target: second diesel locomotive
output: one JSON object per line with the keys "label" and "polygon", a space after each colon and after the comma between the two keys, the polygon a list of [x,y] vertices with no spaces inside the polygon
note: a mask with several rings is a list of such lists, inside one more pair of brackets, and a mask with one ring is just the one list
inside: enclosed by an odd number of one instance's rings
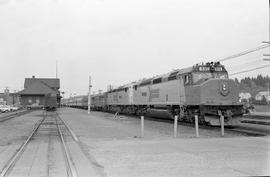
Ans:
{"label": "second diesel locomotive", "polygon": [[[91,109],[98,110],[140,115],[143,114],[150,114],[161,115],[171,117],[178,115],[180,120],[192,122],[196,114],[198,115],[200,123],[215,125],[220,125],[219,117],[222,113],[224,117],[225,125],[237,125],[243,114],[243,105],[239,101],[239,91],[237,85],[233,80],[228,78],[228,73],[223,65],[218,62],[210,62],[212,63],[201,64],[197,64],[191,67],[183,69],[175,70],[169,73],[151,78],[145,79],[125,85],[101,94],[91,96]],[[73,103],[67,104],[79,107],[87,106],[87,102],[84,103],[77,101],[76,105]],[[87,100],[87,96],[82,96],[81,100]],[[81,106],[77,104],[82,104]]]}

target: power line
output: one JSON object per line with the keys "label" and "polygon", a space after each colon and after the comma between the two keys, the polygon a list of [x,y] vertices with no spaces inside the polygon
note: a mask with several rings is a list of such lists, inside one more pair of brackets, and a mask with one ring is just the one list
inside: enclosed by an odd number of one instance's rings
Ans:
{"label": "power line", "polygon": [[270,67],[270,65],[266,65],[264,66],[258,67],[247,70],[242,71],[230,74],[229,73],[230,76],[239,74],[248,72],[260,69],[268,67]]}
{"label": "power line", "polygon": [[258,47],[244,51],[240,53],[232,55],[228,57],[226,57],[222,59],[221,59],[217,61],[221,62],[233,59],[247,54],[260,50],[266,48],[270,46],[269,44],[264,44],[266,45],[262,45]]}
{"label": "power line", "polygon": [[253,65],[253,67],[255,63],[258,64],[259,62],[263,62],[266,63],[261,59],[257,59],[249,62],[247,62],[240,64],[234,65],[230,65],[226,67],[228,71],[229,69],[231,72],[237,69],[238,70],[240,68],[246,66],[244,67],[251,66]]}

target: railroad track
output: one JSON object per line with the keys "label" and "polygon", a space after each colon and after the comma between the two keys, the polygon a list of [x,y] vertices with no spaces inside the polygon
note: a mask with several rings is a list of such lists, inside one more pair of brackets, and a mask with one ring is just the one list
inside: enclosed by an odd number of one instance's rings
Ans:
{"label": "railroad track", "polygon": [[246,115],[242,118],[244,119],[240,122],[244,123],[255,124],[261,125],[265,125],[269,126],[270,124],[270,116],[264,115]]}
{"label": "railroad track", "polygon": [[251,127],[237,126],[239,127],[234,127],[228,131],[240,132],[238,133],[246,134],[248,136],[265,136],[270,135],[270,128],[268,132],[268,130],[260,129],[255,127]]}
{"label": "railroad track", "polygon": [[248,114],[243,116],[244,118],[253,119],[269,120],[270,120],[270,116],[269,115],[265,115],[253,114]]}
{"label": "railroad track", "polygon": [[16,117],[21,116],[28,113],[32,111],[33,110],[22,110],[24,111],[20,111],[16,112],[6,115],[0,117],[0,122],[4,122],[5,121]]}
{"label": "railroad track", "polygon": [[78,138],[77,137],[61,117],[56,113],[49,112],[51,113],[44,112],[43,117],[35,125],[32,131],[24,142],[20,147],[7,162],[1,172],[0,177],[13,176],[48,176],[65,176],[69,177],[90,176],[105,176],[98,173],[98,171],[89,160],[86,153],[82,148]]}
{"label": "railroad track", "polygon": [[267,121],[263,121],[259,119],[260,120],[256,119],[258,120],[254,119],[248,119],[240,121],[243,123],[256,124],[261,125],[265,125],[270,126],[270,121],[269,120]]}

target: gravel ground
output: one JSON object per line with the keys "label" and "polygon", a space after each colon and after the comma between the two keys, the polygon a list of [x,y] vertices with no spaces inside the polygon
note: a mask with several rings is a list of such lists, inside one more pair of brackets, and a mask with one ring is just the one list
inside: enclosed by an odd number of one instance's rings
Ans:
{"label": "gravel ground", "polygon": [[35,111],[28,114],[27,114],[14,118],[8,120],[0,123],[0,169],[3,169],[4,166],[11,157],[27,138],[30,133],[33,129],[34,126],[37,122],[39,120],[42,118],[42,112],[40,111]]}
{"label": "gravel ground", "polygon": [[87,111],[67,108],[63,108],[60,112],[62,118],[68,123],[80,140],[96,165],[104,169],[107,176],[118,177],[136,177],[140,176],[144,177],[175,176],[193,177],[202,176],[225,176],[247,176],[270,175],[270,152],[270,142],[269,137],[246,137],[241,134],[225,132],[225,137],[220,139],[220,132],[216,130],[212,130],[200,129],[200,138],[195,138],[195,132],[194,128],[180,125],[178,131],[178,137],[173,139],[173,122],[160,122],[149,120],[145,120],[145,138],[140,138],[140,119],[127,117],[118,118],[114,119],[112,114],[97,112],[92,112],[91,115],[87,115]]}
{"label": "gravel ground", "polygon": [[20,110],[10,112],[2,113],[0,111],[0,119],[7,116],[12,115],[19,114],[17,113],[28,111],[24,109],[22,109]]}
{"label": "gravel ground", "polygon": [[34,124],[37,123],[38,120],[42,119],[42,112],[40,111],[34,111],[34,112],[14,118],[8,120],[0,123],[0,146],[3,146],[8,145],[14,143],[22,142],[22,140],[25,140],[33,128]]}

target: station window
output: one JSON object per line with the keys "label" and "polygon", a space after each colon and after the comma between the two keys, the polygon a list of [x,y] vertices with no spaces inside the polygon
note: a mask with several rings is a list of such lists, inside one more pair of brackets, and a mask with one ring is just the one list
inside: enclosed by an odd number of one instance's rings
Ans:
{"label": "station window", "polygon": [[147,92],[142,92],[142,96],[147,96]]}

